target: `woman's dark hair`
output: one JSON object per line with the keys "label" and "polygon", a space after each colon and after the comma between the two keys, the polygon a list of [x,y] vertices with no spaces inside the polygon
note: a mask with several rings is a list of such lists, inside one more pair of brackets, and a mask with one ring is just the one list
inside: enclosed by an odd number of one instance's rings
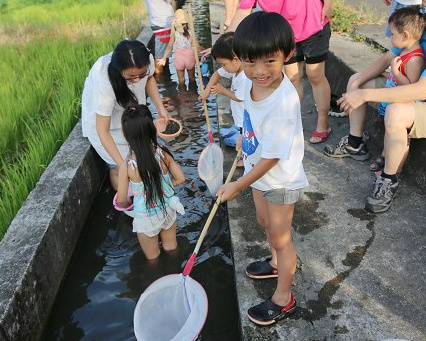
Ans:
{"label": "woman's dark hair", "polygon": [[231,60],[235,57],[235,55],[233,51],[233,46],[234,32],[228,32],[223,34],[219,37],[215,43],[212,48],[211,53],[214,59],[221,58]]}
{"label": "woman's dark hair", "polygon": [[150,53],[143,43],[136,40],[123,40],[117,45],[112,54],[111,61],[108,67],[108,76],[116,97],[118,104],[125,108],[131,104],[138,103],[136,96],[128,87],[126,81],[122,75],[122,71],[132,67],[141,68],[150,64]]}
{"label": "woman's dark hair", "polygon": [[256,59],[273,54],[280,51],[287,57],[294,48],[294,37],[293,32],[287,20],[277,13],[271,12],[254,12],[241,21],[234,34],[233,46],[233,50],[239,59]]}
{"label": "woman's dark hair", "polygon": [[162,168],[155,156],[158,147],[167,153],[172,156],[168,149],[159,145],[157,141],[157,135],[156,128],[153,122],[152,114],[146,105],[132,105],[124,110],[122,117],[122,124],[123,134],[130,147],[131,151],[135,154],[139,174],[143,183],[146,195],[146,202],[147,208],[151,207],[159,201],[164,210],[165,204],[162,187]]}
{"label": "woman's dark hair", "polygon": [[393,12],[388,19],[388,23],[393,25],[398,33],[402,33],[403,31],[407,31],[411,33],[414,39],[420,39],[422,35],[425,28],[426,22],[425,15],[420,12],[420,6],[406,6],[408,7],[401,8]]}

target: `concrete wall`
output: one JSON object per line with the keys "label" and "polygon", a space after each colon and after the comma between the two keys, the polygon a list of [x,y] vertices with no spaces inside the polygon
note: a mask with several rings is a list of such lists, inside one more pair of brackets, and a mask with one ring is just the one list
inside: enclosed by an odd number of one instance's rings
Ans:
{"label": "concrete wall", "polygon": [[[361,42],[355,42],[349,37],[333,35],[330,48],[331,51],[329,59],[326,64],[326,75],[328,79],[333,93],[338,94],[345,92],[347,83],[349,78],[353,73],[361,71],[374,60],[379,56],[381,52],[373,51],[368,44]],[[402,174],[404,180],[426,192],[426,139],[411,139],[410,152]],[[384,136],[384,126],[383,117],[376,114],[376,110],[369,105],[365,128],[371,138],[368,144],[372,156],[379,155],[382,151]]]}
{"label": "concrete wall", "polygon": [[0,243],[0,341],[38,340],[45,325],[52,306],[77,242],[81,229],[90,210],[94,198],[106,174],[103,162],[97,155],[88,142],[81,134],[81,123],[78,123],[42,176],[11,224],[4,238]]}

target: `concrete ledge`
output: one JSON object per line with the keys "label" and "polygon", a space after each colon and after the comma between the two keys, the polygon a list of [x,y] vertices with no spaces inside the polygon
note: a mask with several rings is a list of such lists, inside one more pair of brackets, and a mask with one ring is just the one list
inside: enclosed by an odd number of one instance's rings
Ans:
{"label": "concrete ledge", "polygon": [[[326,75],[329,81],[333,93],[340,94],[346,91],[346,86],[350,76],[355,72],[359,72],[380,56],[381,52],[371,48],[369,44],[362,42],[354,42],[351,37],[342,35],[333,35],[330,42],[330,57],[326,64]],[[403,170],[404,180],[417,187],[422,191],[426,193],[426,139],[412,139],[409,156]],[[372,156],[379,155],[383,149],[384,131],[384,125],[382,116],[376,114],[376,109],[369,106],[365,127],[370,137],[370,141],[368,145]],[[359,34],[364,31],[358,30]]]}
{"label": "concrete ledge", "polygon": [[81,133],[81,122],[79,122],[52,161],[29,196],[11,224],[4,238],[0,243],[0,341],[23,340],[39,340],[63,277],[77,242],[81,229],[88,214],[93,200],[105,176],[105,168],[102,161]]}

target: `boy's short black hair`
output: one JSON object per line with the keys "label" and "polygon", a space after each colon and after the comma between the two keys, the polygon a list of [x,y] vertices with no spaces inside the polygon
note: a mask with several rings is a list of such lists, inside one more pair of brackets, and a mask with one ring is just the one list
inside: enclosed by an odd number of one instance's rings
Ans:
{"label": "boy's short black hair", "polygon": [[411,33],[414,39],[420,39],[422,35],[425,28],[426,23],[426,19],[424,14],[420,13],[420,6],[406,6],[408,7],[401,8],[393,12],[388,19],[388,23],[394,27],[398,33],[402,33],[403,31],[407,31]]}
{"label": "boy's short black hair", "polygon": [[277,13],[271,12],[256,12],[251,14],[243,20],[241,22],[235,31],[233,43],[233,50],[239,59],[256,59],[273,54],[280,51],[287,57],[294,48],[294,36],[293,31],[286,19]]}
{"label": "boy's short black hair", "polygon": [[221,58],[231,60],[235,57],[235,55],[233,51],[233,46],[234,32],[228,32],[223,34],[222,34],[215,43],[212,48],[211,53],[214,59]]}

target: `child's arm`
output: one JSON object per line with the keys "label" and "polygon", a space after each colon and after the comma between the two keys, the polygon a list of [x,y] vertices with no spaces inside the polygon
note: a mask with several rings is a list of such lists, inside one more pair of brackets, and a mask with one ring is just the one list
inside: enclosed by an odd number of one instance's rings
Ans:
{"label": "child's arm", "polygon": [[219,82],[220,78],[218,71],[215,71],[204,90],[200,94],[200,98],[201,100],[205,100],[208,98],[212,88],[214,86]]}
{"label": "child's arm", "polygon": [[425,67],[425,63],[423,57],[412,57],[407,63],[405,68],[407,76],[403,75],[399,68],[402,62],[401,58],[398,56],[392,60],[391,66],[392,72],[395,78],[398,82],[398,85],[405,85],[414,83],[418,81],[422,72]]}
{"label": "child's arm", "polygon": [[272,159],[267,159],[261,158],[259,162],[245,175],[240,178],[235,182],[231,182],[222,186],[219,190],[217,194],[218,196],[222,195],[221,202],[230,201],[237,197],[240,192],[244,189],[248,187],[264,175],[270,170],[277,164],[279,160],[278,158]]}
{"label": "child's arm", "polygon": [[122,207],[127,207],[131,202],[128,201],[127,196],[128,191],[129,181],[127,170],[127,164],[124,162],[120,165],[119,170],[118,181],[117,200],[118,204]]}
{"label": "child's arm", "polygon": [[419,81],[413,84],[403,85],[391,88],[369,89],[360,89],[344,93],[341,98],[337,102],[344,111],[350,113],[361,105],[367,102],[378,102],[403,103],[424,100],[426,97],[426,77],[420,77]]}
{"label": "child's arm", "polygon": [[224,87],[220,84],[217,84],[211,87],[211,93],[217,95],[217,94],[221,94],[237,102],[241,102],[241,100],[236,97],[235,93],[228,89]]}
{"label": "child's arm", "polygon": [[185,176],[181,168],[172,157],[172,156],[167,153],[164,153],[165,157],[165,162],[171,175],[173,187],[186,181]]}
{"label": "child's arm", "polygon": [[375,78],[384,72],[389,65],[390,65],[392,60],[395,56],[390,50],[377,59],[359,74],[357,78],[351,83],[347,90],[349,91],[358,90],[361,85],[370,80]]}
{"label": "child's arm", "polygon": [[163,57],[157,61],[157,64],[163,66],[166,64],[166,60],[172,50],[175,39],[175,37],[174,30],[172,30],[170,37],[170,39],[165,51]]}

